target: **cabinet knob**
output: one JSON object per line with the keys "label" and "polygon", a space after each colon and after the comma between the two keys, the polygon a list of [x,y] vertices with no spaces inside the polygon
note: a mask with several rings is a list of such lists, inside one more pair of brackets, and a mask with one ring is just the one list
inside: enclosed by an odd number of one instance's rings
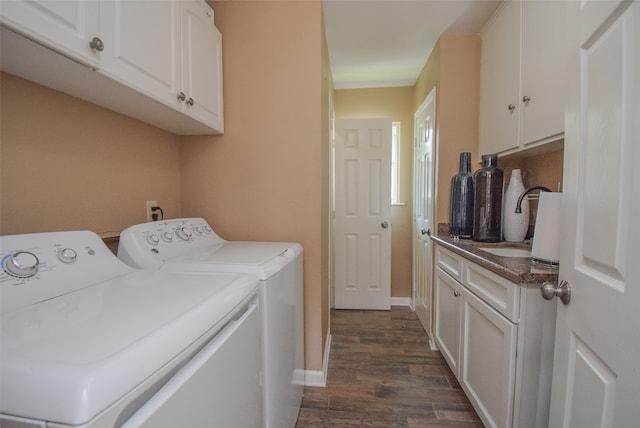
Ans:
{"label": "cabinet knob", "polygon": [[430,236],[431,234],[431,229],[429,228],[427,229],[422,229],[421,232],[422,235],[426,235]]}
{"label": "cabinet knob", "polygon": [[189,106],[193,106],[194,104],[194,99],[190,97],[186,102],[187,105]]}
{"label": "cabinet knob", "polygon": [[185,101],[186,97],[184,93],[182,92],[181,92],[177,95],[177,99],[180,101]]}
{"label": "cabinet knob", "polygon": [[459,297],[460,296],[460,292],[456,291],[454,291],[454,295],[455,297]]}
{"label": "cabinet knob", "polygon": [[525,95],[526,96],[523,96],[522,100],[524,103],[528,103],[531,99],[530,97]]}
{"label": "cabinet knob", "polygon": [[91,48],[99,52],[102,52],[104,48],[104,45],[101,39],[97,37],[94,37],[89,44],[90,48]]}
{"label": "cabinet knob", "polygon": [[509,104],[508,106],[508,110],[511,111],[515,110],[516,106],[513,104]]}

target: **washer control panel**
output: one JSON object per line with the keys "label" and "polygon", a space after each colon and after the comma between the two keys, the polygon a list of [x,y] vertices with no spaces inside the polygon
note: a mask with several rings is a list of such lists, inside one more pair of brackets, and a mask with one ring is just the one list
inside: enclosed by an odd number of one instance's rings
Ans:
{"label": "washer control panel", "polygon": [[72,232],[58,232],[3,236],[0,237],[0,284],[2,295],[1,303],[2,313],[11,309],[55,297],[96,283],[117,275],[133,271],[132,269],[118,260],[99,237],[91,231],[74,231]]}
{"label": "washer control panel", "polygon": [[201,218],[181,218],[145,223],[132,226],[126,229],[121,233],[118,253],[118,257],[126,263],[136,268],[158,268],[164,262],[171,258],[179,256],[196,248],[214,247],[223,245],[225,241],[216,234],[205,220]]}
{"label": "washer control panel", "polygon": [[196,224],[196,225],[185,223],[186,220],[179,220],[178,225],[174,224],[177,220],[164,221],[144,224],[147,225],[156,225],[150,230],[145,230],[141,228],[138,231],[140,238],[145,240],[150,246],[157,246],[163,242],[168,244],[181,241],[189,242],[194,240],[201,236],[214,234],[211,228],[208,224]]}

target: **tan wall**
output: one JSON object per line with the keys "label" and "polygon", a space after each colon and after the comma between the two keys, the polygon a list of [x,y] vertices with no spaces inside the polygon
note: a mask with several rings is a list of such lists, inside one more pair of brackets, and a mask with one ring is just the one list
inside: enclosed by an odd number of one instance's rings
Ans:
{"label": "tan wall", "polygon": [[413,87],[340,90],[334,91],[334,103],[336,115],[336,119],[355,118],[361,119],[370,118],[390,118],[394,121],[401,123],[400,184],[400,198],[404,206],[392,205],[392,222],[391,293],[392,297],[411,297],[412,293],[412,209],[413,131]]}
{"label": "tan wall", "polygon": [[435,223],[449,222],[450,179],[459,171],[459,152],[470,151],[473,159],[477,158],[478,144],[478,119],[480,58],[481,39],[479,35],[446,35],[441,37],[436,47],[430,56],[415,85],[414,102],[414,110],[416,110],[435,85],[436,89],[436,106],[437,148]]}
{"label": "tan wall", "polygon": [[175,135],[97,106],[2,72],[0,102],[1,144],[0,235],[47,231],[87,229],[107,236],[116,234],[129,225],[146,221],[146,200],[157,200],[168,218],[181,216],[180,204],[179,143]]}
{"label": "tan wall", "polygon": [[234,240],[298,241],[304,246],[305,292],[305,335],[306,369],[321,370],[327,311],[326,225],[327,184],[325,175],[327,120],[322,81],[322,18],[320,2],[258,1],[210,2],[215,11],[216,25],[223,35],[223,59],[225,114],[225,135],[181,138],[182,204],[184,216],[201,216],[207,219],[223,238]]}

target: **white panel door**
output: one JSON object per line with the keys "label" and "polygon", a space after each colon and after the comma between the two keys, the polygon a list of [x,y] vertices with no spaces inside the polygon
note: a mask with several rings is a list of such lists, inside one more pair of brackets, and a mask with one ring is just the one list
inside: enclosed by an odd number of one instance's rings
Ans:
{"label": "white panel door", "polygon": [[413,286],[415,310],[430,339],[431,346],[434,347],[432,321],[432,282],[433,270],[432,243],[430,237],[433,226],[434,166],[434,151],[436,136],[436,89],[434,88],[425,99],[414,115],[414,138],[415,142],[414,155],[414,225],[413,244],[414,252],[413,275]]}
{"label": "white panel door", "polygon": [[391,233],[391,132],[392,124],[390,119],[342,119],[336,121],[335,157],[335,307],[339,309],[390,309]]}
{"label": "white panel door", "polygon": [[564,162],[564,206],[560,278],[568,282],[573,292],[568,306],[558,302],[550,423],[551,427],[637,427],[640,420],[640,342],[638,331],[640,324],[640,192],[640,28],[640,4],[636,1],[586,1],[568,1],[568,103],[567,107]]}

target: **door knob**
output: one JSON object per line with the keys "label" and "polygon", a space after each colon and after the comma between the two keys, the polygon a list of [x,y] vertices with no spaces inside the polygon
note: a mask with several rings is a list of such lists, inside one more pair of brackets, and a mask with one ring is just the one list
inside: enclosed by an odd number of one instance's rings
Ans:
{"label": "door knob", "polygon": [[564,304],[568,305],[571,299],[571,289],[567,281],[561,281],[557,287],[552,283],[548,282],[544,282],[541,286],[541,291],[542,297],[546,300],[551,300],[555,297],[559,297]]}
{"label": "door knob", "polygon": [[431,229],[429,228],[427,229],[422,229],[421,232],[422,235],[426,235],[430,236],[431,234]]}
{"label": "door knob", "polygon": [[389,224],[385,221],[384,221],[381,223],[381,227],[385,229],[388,228]]}

